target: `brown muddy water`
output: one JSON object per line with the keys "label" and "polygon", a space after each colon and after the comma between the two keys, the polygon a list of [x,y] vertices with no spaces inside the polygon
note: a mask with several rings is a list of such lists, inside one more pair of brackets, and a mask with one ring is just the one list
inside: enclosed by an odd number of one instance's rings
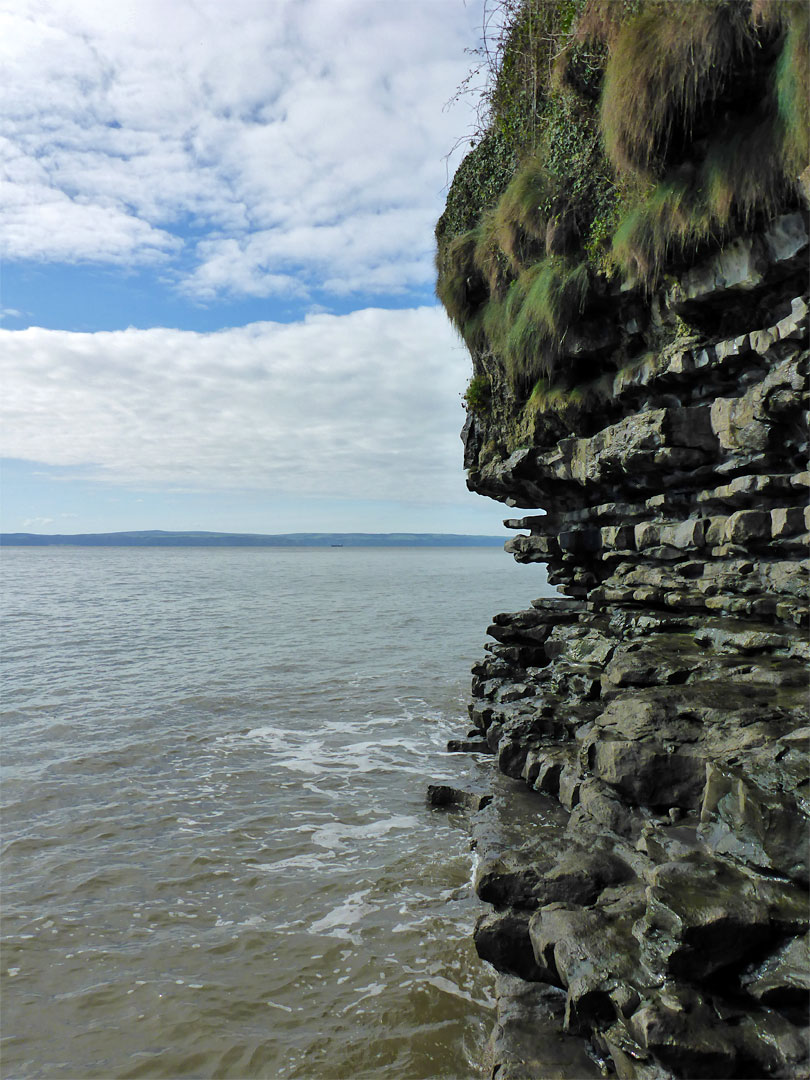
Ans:
{"label": "brown muddy water", "polygon": [[478,909],[469,887],[472,865],[463,815],[429,810],[424,801],[428,781],[459,782],[489,765],[443,752],[446,740],[464,733],[470,665],[480,656],[489,617],[549,592],[538,567],[519,567],[499,549],[11,549],[2,551],[3,672],[2,1074],[3,1078],[383,1078],[474,1077],[492,1021],[491,972],[477,960],[469,934]]}

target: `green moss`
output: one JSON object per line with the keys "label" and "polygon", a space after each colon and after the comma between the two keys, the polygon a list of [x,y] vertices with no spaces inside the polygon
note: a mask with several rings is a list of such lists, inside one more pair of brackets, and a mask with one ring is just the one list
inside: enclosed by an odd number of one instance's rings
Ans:
{"label": "green moss", "polygon": [[510,324],[510,296],[513,304],[516,293],[516,283],[514,282],[510,285],[508,293],[504,297],[492,296],[483,310],[481,325],[482,332],[490,349],[498,355],[503,357],[506,344],[505,338]]}
{"label": "green moss", "polygon": [[502,222],[499,218],[496,207],[485,212],[478,229],[478,237],[474,251],[474,263],[486,282],[490,297],[502,296],[512,279],[510,258],[503,248]]}
{"label": "green moss", "polygon": [[587,236],[593,221],[608,214],[620,195],[620,187],[604,154],[596,102],[564,88],[550,99],[544,113],[543,160],[558,196],[562,196],[580,238]]}
{"label": "green moss", "polygon": [[621,197],[609,200],[599,214],[594,216],[589,225],[583,247],[586,260],[596,273],[608,279],[613,278],[616,268],[616,262],[612,255],[613,238],[622,220],[623,201]]}
{"label": "green moss", "polygon": [[538,147],[542,136],[542,116],[553,87],[558,61],[576,23],[587,5],[586,0],[507,0],[502,9],[508,16],[493,42],[489,43],[487,54],[494,59],[493,77],[485,93],[492,127],[500,132],[521,159]]}
{"label": "green moss", "polygon": [[784,203],[789,185],[781,167],[778,130],[770,121],[758,123],[754,120],[742,122],[718,139],[709,147],[698,177],[701,195],[717,229],[724,229],[733,224],[749,225],[757,215],[769,217],[777,213],[780,205]]}
{"label": "green moss", "polygon": [[779,132],[772,122],[740,120],[710,144],[698,168],[678,169],[625,201],[624,210],[614,226],[610,260],[626,276],[636,278],[649,289],[658,285],[666,268],[693,259],[704,249],[717,245],[739,228],[751,227],[758,220],[774,216],[788,201],[791,186],[781,166]]}

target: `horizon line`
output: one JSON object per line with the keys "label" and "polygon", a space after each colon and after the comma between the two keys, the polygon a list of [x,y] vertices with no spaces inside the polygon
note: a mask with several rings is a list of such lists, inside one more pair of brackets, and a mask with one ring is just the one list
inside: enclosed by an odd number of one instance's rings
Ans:
{"label": "horizon line", "polygon": [[390,532],[333,531],[269,533],[226,532],[209,530],[117,530],[106,532],[63,533],[0,532],[0,546],[40,547],[45,546],[213,546],[275,547],[288,546],[454,546],[489,546],[502,545],[507,537],[503,534],[423,532],[394,531]]}

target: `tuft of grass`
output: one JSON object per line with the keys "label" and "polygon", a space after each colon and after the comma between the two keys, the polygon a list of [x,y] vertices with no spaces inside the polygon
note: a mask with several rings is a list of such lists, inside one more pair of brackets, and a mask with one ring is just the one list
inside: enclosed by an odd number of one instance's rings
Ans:
{"label": "tuft of grass", "polygon": [[540,159],[531,157],[521,165],[501,197],[494,211],[494,215],[499,246],[516,271],[543,255],[543,242],[547,226],[548,212],[553,196],[553,185]]}
{"label": "tuft of grass", "polygon": [[437,277],[436,292],[453,324],[468,344],[472,346],[477,339],[480,322],[480,310],[487,297],[486,287],[475,261],[475,250],[480,238],[480,230],[476,228],[460,234],[438,248],[436,258]]}
{"label": "tuft of grass", "polygon": [[467,387],[463,399],[467,408],[471,411],[477,413],[484,413],[490,408],[492,388],[489,378],[485,375],[473,375]]}
{"label": "tuft of grass", "polygon": [[[590,284],[590,272],[585,264],[558,257],[549,257],[522,273],[520,280],[520,293],[515,291],[509,327],[504,339],[507,369],[515,387],[526,387],[536,380],[540,374],[551,375],[561,352],[567,331],[574,318],[584,310]],[[516,309],[521,292],[522,301]]]}
{"label": "tuft of grass", "polygon": [[615,36],[606,68],[601,106],[601,124],[607,155],[617,170],[649,177],[655,175],[674,141],[689,139],[695,118],[708,101],[719,96],[732,73],[752,45],[751,28],[743,5],[699,0],[647,3],[636,16],[623,22]]}
{"label": "tuft of grass", "polygon": [[515,282],[510,285],[506,296],[491,296],[482,312],[481,321],[481,331],[490,350],[494,353],[502,355],[505,345],[505,338],[508,331],[509,322],[508,309],[508,298],[514,288]]}
{"label": "tuft of grass", "polygon": [[668,174],[659,184],[650,185],[630,201],[613,234],[611,256],[614,265],[649,289],[657,285],[665,268],[692,258],[710,244],[721,242],[737,228],[750,228],[759,220],[774,216],[787,201],[792,186],[782,167],[779,125],[753,118],[739,121],[709,144],[702,162],[696,167],[683,167]]}
{"label": "tuft of grass", "polygon": [[643,6],[643,0],[585,0],[584,7],[575,27],[573,37],[576,42],[585,44],[604,43],[608,48],[612,48],[624,22],[638,14]]}
{"label": "tuft of grass", "polygon": [[795,178],[808,165],[810,157],[810,9],[805,2],[773,4],[784,9],[783,18],[787,23],[782,51],[776,67],[776,92],[779,118],[782,126],[782,158],[784,167],[790,178]]}
{"label": "tuft of grass", "polygon": [[595,408],[601,408],[613,394],[613,375],[608,372],[590,381],[573,386],[564,386],[542,377],[535,383],[523,409],[523,415],[533,420],[539,416],[555,416],[569,432],[575,433],[580,420],[590,411]]}
{"label": "tuft of grass", "polygon": [[544,377],[540,377],[535,383],[524,407],[524,412],[531,417],[552,412],[559,415],[581,407],[585,396],[582,387],[566,388],[555,384]]}
{"label": "tuft of grass", "polygon": [[780,150],[783,167],[790,178],[794,178],[810,164],[810,9],[804,0],[752,0],[751,21],[756,28],[781,35],[781,47],[774,74],[774,88],[777,114],[782,142]]}
{"label": "tuft of grass", "polygon": [[504,294],[511,278],[510,269],[510,261],[503,249],[501,239],[502,224],[497,215],[495,207],[485,212],[478,228],[478,235],[473,254],[473,261],[486,283],[490,297],[498,297]]}
{"label": "tuft of grass", "polygon": [[525,275],[511,281],[504,295],[491,295],[482,311],[480,325],[481,333],[489,349],[494,353],[502,357],[506,356],[508,345],[508,335],[525,298]]}
{"label": "tuft of grass", "polygon": [[685,180],[671,179],[657,185],[629,208],[614,233],[612,247],[612,257],[623,273],[652,289],[657,283],[665,266],[674,259],[682,259],[695,251],[710,234],[710,222],[705,211],[693,202],[689,185]]}
{"label": "tuft of grass", "polygon": [[734,224],[749,226],[758,215],[773,216],[784,201],[788,185],[781,164],[778,132],[772,122],[743,121],[725,135],[710,144],[698,175],[698,185],[714,232],[725,232]]}

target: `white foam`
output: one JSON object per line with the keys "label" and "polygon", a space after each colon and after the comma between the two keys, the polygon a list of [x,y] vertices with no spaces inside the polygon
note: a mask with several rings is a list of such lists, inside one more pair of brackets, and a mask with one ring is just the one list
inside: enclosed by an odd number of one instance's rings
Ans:
{"label": "white foam", "polygon": [[323,847],[332,848],[344,846],[348,841],[359,840],[378,839],[395,830],[408,830],[418,826],[419,822],[416,817],[407,815],[399,815],[388,819],[375,821],[368,824],[356,825],[348,825],[337,822],[316,829],[312,835],[312,842]]}
{"label": "white foam", "polygon": [[250,869],[265,872],[274,872],[293,869],[314,870],[319,870],[323,868],[324,859],[331,858],[331,853],[313,853],[294,856],[272,863],[254,863]]}
{"label": "white foam", "polygon": [[484,999],[477,999],[445,977],[440,975],[433,975],[424,980],[430,985],[442,992],[465,1001],[488,1009],[492,1008],[495,1004],[494,1000],[487,993]]}
{"label": "white foam", "polygon": [[312,776],[320,774],[324,771],[325,762],[316,760],[316,756],[322,745],[321,743],[317,742],[310,745],[305,745],[299,752],[278,757],[274,759],[274,765],[282,768]]}
{"label": "white foam", "polygon": [[[310,932],[318,934],[352,926],[361,921],[366,915],[375,910],[374,906],[365,902],[364,898],[367,894],[367,889],[350,895],[343,904],[339,905],[322,918],[311,924]],[[334,936],[349,936],[344,934],[338,934]]]}
{"label": "white foam", "polygon": [[366,991],[351,1004],[345,1007],[341,1012],[345,1013],[356,1008],[359,1003],[370,998],[380,995],[386,989],[385,984],[379,983],[373,983],[366,986],[358,988],[358,991]]}

